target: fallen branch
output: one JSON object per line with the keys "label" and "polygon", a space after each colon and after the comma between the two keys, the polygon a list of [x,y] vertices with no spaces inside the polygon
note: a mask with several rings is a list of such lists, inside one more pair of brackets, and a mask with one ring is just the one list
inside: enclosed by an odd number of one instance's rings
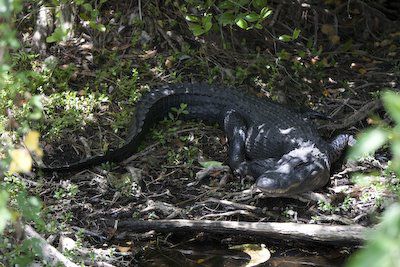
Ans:
{"label": "fallen branch", "polygon": [[355,124],[356,123],[364,119],[370,114],[376,110],[381,107],[382,104],[381,104],[380,100],[375,100],[366,104],[361,108],[355,112],[355,113],[344,119],[341,123],[337,124],[333,124],[325,125],[320,127],[321,129],[334,130],[343,129]]}
{"label": "fallen branch", "polygon": [[[345,226],[323,225],[304,224],[292,223],[262,222],[246,222],[224,221],[217,221],[203,220],[199,221],[189,220],[169,220],[141,221],[130,219],[120,221],[116,224],[117,228],[126,230],[129,229],[136,232],[144,232],[152,230],[160,232],[172,232],[197,231],[215,233],[231,234],[235,233],[245,236],[255,236],[266,237],[276,239],[294,239],[313,242],[336,243],[344,243],[359,244],[365,241],[365,233],[368,228],[360,226]],[[114,226],[115,222],[110,220],[107,225]]]}
{"label": "fallen branch", "polygon": [[47,261],[50,266],[56,266],[61,263],[63,266],[68,267],[78,267],[78,265],[77,265],[71,261],[62,254],[54,247],[52,246],[42,237],[30,226],[25,224],[24,228],[24,232],[26,237],[29,238],[35,238],[39,240],[40,240],[40,246],[42,253],[43,258]]}

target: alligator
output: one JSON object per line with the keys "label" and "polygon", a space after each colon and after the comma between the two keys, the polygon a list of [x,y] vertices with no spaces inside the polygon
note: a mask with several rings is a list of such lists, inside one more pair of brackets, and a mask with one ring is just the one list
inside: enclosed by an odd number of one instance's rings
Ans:
{"label": "alligator", "polygon": [[121,162],[137,152],[140,143],[153,125],[166,117],[173,107],[178,108],[182,102],[187,104],[187,114],[182,114],[180,118],[186,120],[198,119],[206,122],[217,123],[223,128],[228,140],[228,164],[234,174],[242,177],[248,175],[256,178],[255,187],[271,196],[288,196],[314,190],[326,185],[330,177],[331,166],[340,156],[345,148],[354,140],[350,134],[340,134],[330,142],[325,141],[318,133],[312,119],[319,117],[314,113],[300,113],[278,103],[259,97],[254,94],[233,88],[200,84],[182,84],[180,85],[166,85],[145,93],[137,103],[135,114],[133,118],[126,142],[123,146],[106,152],[105,154],[96,156],[68,165],[56,167],[42,167],[43,171],[69,172],[82,170],[92,166],[107,162]]}

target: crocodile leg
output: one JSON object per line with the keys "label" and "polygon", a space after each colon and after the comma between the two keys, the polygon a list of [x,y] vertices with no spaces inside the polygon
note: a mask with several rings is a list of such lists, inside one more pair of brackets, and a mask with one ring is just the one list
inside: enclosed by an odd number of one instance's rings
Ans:
{"label": "crocodile leg", "polygon": [[333,139],[330,144],[330,149],[331,147],[330,154],[330,162],[332,163],[336,161],[340,158],[343,153],[343,152],[348,146],[352,146],[354,145],[356,141],[352,135],[348,134],[340,134]]}
{"label": "crocodile leg", "polygon": [[240,114],[234,110],[228,110],[225,114],[223,123],[224,125],[224,130],[227,136],[229,145],[228,152],[228,164],[234,173],[243,174],[243,171],[240,167],[241,164],[246,162],[245,157],[245,144],[247,128],[246,122]]}

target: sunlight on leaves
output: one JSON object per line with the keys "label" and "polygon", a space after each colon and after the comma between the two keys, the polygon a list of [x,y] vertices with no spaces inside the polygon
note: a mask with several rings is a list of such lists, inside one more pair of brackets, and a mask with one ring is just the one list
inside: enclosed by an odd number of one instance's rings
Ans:
{"label": "sunlight on leaves", "polygon": [[352,147],[351,148],[349,155],[349,159],[354,159],[362,157],[367,155],[372,154],[379,148],[383,145],[385,144],[388,139],[388,132],[385,130],[381,128],[374,128],[366,131],[362,134],[360,136],[357,140],[357,143]]}
{"label": "sunlight on leaves", "polygon": [[245,20],[241,18],[236,21],[236,25],[243,29],[247,29],[248,28],[248,24],[247,24],[246,20]]}

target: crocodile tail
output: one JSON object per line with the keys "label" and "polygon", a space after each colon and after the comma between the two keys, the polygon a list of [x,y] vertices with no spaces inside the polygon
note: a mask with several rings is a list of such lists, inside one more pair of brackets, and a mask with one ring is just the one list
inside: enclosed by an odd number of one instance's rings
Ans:
{"label": "crocodile tail", "polygon": [[[212,87],[200,84],[195,85],[191,84],[181,85],[164,86],[150,91],[141,98],[136,105],[136,111],[132,121],[126,142],[123,146],[114,150],[109,150],[103,155],[94,156],[72,164],[62,166],[48,167],[40,167],[41,170],[48,172],[63,172],[78,171],[93,166],[108,162],[120,162],[128,158],[138,151],[137,149],[145,134],[155,123],[163,119],[170,111],[172,107],[179,107],[181,103],[188,103],[188,114],[183,116],[182,119],[198,119],[207,120],[215,122],[221,122],[222,118],[221,114],[222,106],[232,102],[232,99],[224,99],[224,97],[215,97],[219,90]],[[220,94],[228,98],[232,98],[232,94]]]}

